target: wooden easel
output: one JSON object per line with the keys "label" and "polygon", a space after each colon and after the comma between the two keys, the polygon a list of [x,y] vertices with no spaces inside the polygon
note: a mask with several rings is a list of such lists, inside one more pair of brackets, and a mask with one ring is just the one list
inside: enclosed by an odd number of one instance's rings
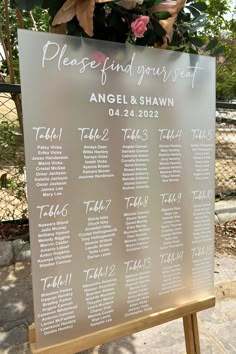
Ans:
{"label": "wooden easel", "polygon": [[36,342],[35,327],[33,323],[29,328],[29,341],[32,354],[71,354],[94,347],[121,337],[127,336],[139,331],[147,329],[182,317],[184,326],[185,340],[187,354],[200,354],[200,348],[197,319],[197,312],[210,308],[215,306],[215,298],[213,296],[178,307],[169,309],[143,317],[124,323],[77,338],[48,347],[37,349]]}

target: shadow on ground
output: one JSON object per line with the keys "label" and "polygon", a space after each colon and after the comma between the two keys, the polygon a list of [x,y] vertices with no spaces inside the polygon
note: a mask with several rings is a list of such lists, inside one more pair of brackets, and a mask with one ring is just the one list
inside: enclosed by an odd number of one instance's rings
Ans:
{"label": "shadow on ground", "polygon": [[[30,352],[28,341],[28,326],[34,322],[33,315],[32,285],[31,276],[31,264],[27,262],[19,262],[14,265],[7,267],[0,268],[0,350],[0,354],[29,354]],[[124,353],[131,354],[136,354],[135,347],[132,342],[133,340],[133,336],[129,336],[106,344],[102,346],[81,352],[79,353],[90,354],[102,354],[106,353],[113,354],[120,354]]]}
{"label": "shadow on ground", "polygon": [[28,347],[27,343],[28,341],[28,336],[27,332],[28,326],[33,320],[33,314],[32,291],[30,263],[17,263],[17,264],[6,267],[0,269],[0,306],[1,310],[0,315],[0,353],[16,353],[20,354],[26,352]]}

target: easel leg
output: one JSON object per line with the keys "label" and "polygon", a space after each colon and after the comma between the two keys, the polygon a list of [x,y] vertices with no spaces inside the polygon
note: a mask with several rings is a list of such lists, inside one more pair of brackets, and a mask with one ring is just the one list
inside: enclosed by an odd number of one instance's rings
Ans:
{"label": "easel leg", "polygon": [[184,330],[185,336],[185,341],[187,354],[200,354],[200,345],[198,329],[197,317],[197,313],[194,313],[183,317]]}

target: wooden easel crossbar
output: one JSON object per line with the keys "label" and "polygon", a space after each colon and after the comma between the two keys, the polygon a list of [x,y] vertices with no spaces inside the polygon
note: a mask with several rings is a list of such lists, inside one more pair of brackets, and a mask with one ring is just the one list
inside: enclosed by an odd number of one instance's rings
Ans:
{"label": "wooden easel crossbar", "polygon": [[198,329],[197,318],[197,312],[210,308],[215,306],[215,298],[214,296],[192,302],[182,306],[165,310],[127,322],[111,327],[68,341],[59,343],[52,346],[38,349],[36,345],[35,327],[33,323],[29,328],[29,340],[32,354],[73,354],[77,352],[91,348],[116,339],[122,337],[130,335],[136,332],[140,331],[168,322],[179,318],[183,318],[186,348],[187,354],[200,354],[200,349]]}

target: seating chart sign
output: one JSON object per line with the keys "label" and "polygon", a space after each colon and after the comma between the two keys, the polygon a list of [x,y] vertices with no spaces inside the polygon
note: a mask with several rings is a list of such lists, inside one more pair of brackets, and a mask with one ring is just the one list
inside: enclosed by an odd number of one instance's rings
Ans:
{"label": "seating chart sign", "polygon": [[19,41],[24,123],[32,262],[35,323],[38,347],[48,346],[148,315],[172,307],[177,307],[213,294],[214,212],[214,132],[215,110],[215,62],[212,58],[169,51],[53,34],[19,30]]}

